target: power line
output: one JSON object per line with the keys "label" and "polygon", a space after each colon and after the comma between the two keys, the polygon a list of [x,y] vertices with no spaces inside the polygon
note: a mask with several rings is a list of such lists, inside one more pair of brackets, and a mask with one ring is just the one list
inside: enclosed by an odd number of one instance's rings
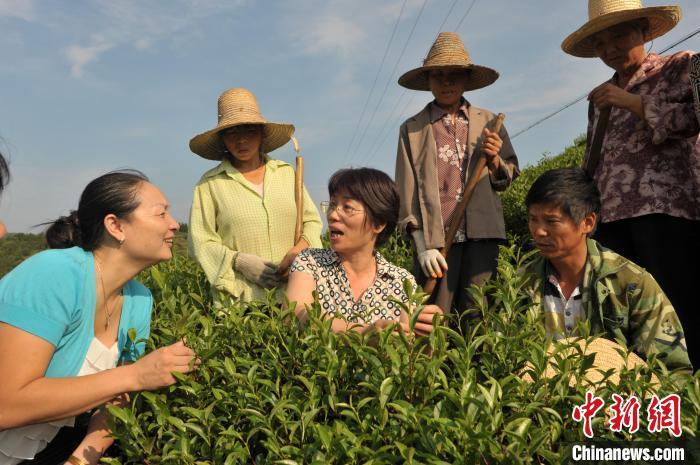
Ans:
{"label": "power line", "polygon": [[683,42],[700,33],[700,28],[698,28],[698,29],[691,33],[674,43],[670,45],[663,50],[658,53],[664,53],[672,48],[673,48]]}
{"label": "power line", "polygon": [[469,14],[476,2],[476,0],[472,0],[472,2],[468,9],[467,10],[460,20],[455,28],[455,31],[457,31],[463,22]]}
{"label": "power line", "polygon": [[[441,24],[438,29],[438,33],[443,30],[442,29],[450,15],[456,4],[458,0],[454,0],[451,6]],[[437,38],[437,33],[436,36]]]}
{"label": "power line", "polygon": [[351,159],[354,157],[362,143],[369,127],[373,121],[386,93],[398,66],[398,65],[406,50],[409,42],[414,32],[420,18],[421,17],[428,0],[424,0],[420,10],[412,27],[406,40],[402,50],[390,74],[381,96],[374,110],[370,119],[365,127],[356,147],[352,154]]}
{"label": "power line", "polygon": [[349,144],[343,159],[347,159],[348,155],[357,135],[359,128],[364,117],[370,100],[382,69],[394,38],[397,29],[404,11],[407,0],[404,0],[386,48],[371,88],[366,100]]}
{"label": "power line", "polygon": [[[586,98],[589,94],[587,93],[566,104],[553,112],[538,120],[511,136],[510,137],[511,140],[526,132],[570,107]],[[700,33],[700,27],[698,29],[668,46],[658,53],[662,54]]]}
{"label": "power line", "polygon": [[[384,132],[384,129],[386,129],[386,124],[381,132],[379,137],[377,138],[378,144],[374,145],[370,153],[370,159],[374,158],[374,156],[384,144],[386,140],[390,133],[390,131]],[[399,115],[398,121],[394,121],[394,128],[399,123],[406,119],[408,110],[410,106],[415,98],[417,94],[413,93],[408,101],[402,110]]]}
{"label": "power line", "polygon": [[[406,88],[404,90],[397,100],[392,109],[384,124],[368,151],[369,157],[366,156],[361,159],[364,163],[367,159],[371,159],[374,155],[384,143],[387,136],[384,132],[387,126],[392,120],[396,109],[406,93]],[[437,37],[449,18],[458,0],[454,0],[438,28],[436,35]],[[458,23],[456,30],[468,16],[474,5],[476,0],[472,0],[470,5],[462,16]],[[414,93],[400,114],[401,115],[405,116],[406,111],[415,97]],[[406,46],[408,42],[405,43],[404,50]],[[369,126],[368,124],[365,133]],[[424,2],[423,7],[426,6]],[[387,88],[389,83],[387,82]]]}
{"label": "power line", "polygon": [[[395,101],[394,105],[380,130],[378,135],[375,139],[370,146],[370,148],[367,152],[367,154],[372,154],[369,158],[371,159],[373,153],[373,149],[376,147],[377,143],[381,137],[389,123],[393,118],[395,112],[398,107],[400,102],[408,90],[404,88],[400,95]],[[361,163],[366,163],[366,159],[362,158]],[[360,160],[357,161],[360,163]]]}

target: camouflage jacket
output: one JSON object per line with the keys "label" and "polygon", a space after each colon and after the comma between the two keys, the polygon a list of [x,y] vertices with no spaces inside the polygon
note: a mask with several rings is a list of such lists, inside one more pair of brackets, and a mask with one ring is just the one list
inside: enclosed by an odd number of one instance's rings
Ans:
{"label": "camouflage jacket", "polygon": [[[691,369],[683,330],[678,317],[670,302],[652,276],[647,271],[609,249],[604,248],[592,239],[588,239],[588,258],[581,287],[582,303],[592,334],[601,334],[606,338],[626,344],[628,348],[643,357],[656,353],[669,369],[681,368]],[[536,305],[542,305],[545,276],[545,259],[540,254],[526,266],[525,271],[529,276],[524,289]],[[549,333],[564,333],[564,327],[545,313],[545,324]]]}

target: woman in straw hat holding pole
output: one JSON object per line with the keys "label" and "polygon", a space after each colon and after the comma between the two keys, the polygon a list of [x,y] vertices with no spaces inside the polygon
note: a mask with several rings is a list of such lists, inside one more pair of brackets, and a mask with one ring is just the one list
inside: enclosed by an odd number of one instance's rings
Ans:
{"label": "woman in straw hat holding pole", "polygon": [[247,301],[265,298],[265,289],[279,287],[285,278],[292,262],[298,253],[307,247],[320,247],[321,220],[312,200],[304,188],[303,235],[294,243],[296,210],[294,185],[295,173],[290,164],[269,158],[268,153],[286,144],[294,133],[294,125],[269,122],[261,115],[254,95],[246,89],[235,88],[225,91],[218,99],[218,123],[215,128],[194,137],[189,144],[193,152],[207,159],[221,161],[218,165],[204,174],[195,188],[189,226],[189,241],[190,251],[203,268],[214,290],[224,291],[237,300]]}
{"label": "woman in straw hat holding pole", "polygon": [[[645,268],[655,277],[675,308],[684,328],[695,328],[699,322],[693,285],[700,274],[700,159],[699,125],[693,109],[693,100],[688,71],[691,52],[685,51],[666,56],[646,52],[645,43],[666,33],[680,21],[681,12],[678,6],[643,7],[640,0],[588,0],[589,20],[563,41],[562,48],[566,53],[580,57],[598,58],[615,71],[611,79],[592,90],[589,96],[588,142],[601,139],[599,157],[587,153],[583,164],[595,180],[601,195],[600,221],[595,237],[602,244]],[[700,362],[700,338],[688,338],[688,352],[694,367]],[[609,113],[607,127],[598,123]]]}
{"label": "woman in straw hat holding pole", "polygon": [[[453,307],[461,312],[469,303],[466,287],[472,284],[481,284],[495,271],[499,241],[506,238],[501,202],[496,193],[507,188],[519,173],[517,159],[505,129],[493,131],[497,115],[472,105],[461,95],[466,91],[488,86],[499,77],[495,70],[473,64],[459,36],[455,33],[444,32],[439,34],[422,66],[407,72],[400,77],[399,84],[409,89],[431,91],[435,99],[416,115],[404,122],[400,129],[396,167],[396,180],[401,198],[399,224],[403,232],[411,234],[415,245],[416,271],[420,282],[448,274],[437,286],[435,303],[448,313]],[[449,253],[445,260],[438,249],[446,245],[445,233],[454,218],[466,184],[473,176],[478,180],[467,208],[464,222],[460,225]],[[479,160],[485,158],[488,169],[476,170]]]}

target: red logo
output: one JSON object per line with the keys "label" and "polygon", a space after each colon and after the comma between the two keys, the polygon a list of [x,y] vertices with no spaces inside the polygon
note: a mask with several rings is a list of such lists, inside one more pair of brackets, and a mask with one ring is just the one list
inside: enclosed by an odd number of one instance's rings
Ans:
{"label": "red logo", "polygon": [[[651,433],[658,433],[666,429],[675,437],[680,437],[682,433],[680,409],[682,400],[678,394],[670,394],[660,400],[657,395],[652,395],[647,406],[647,430]],[[613,402],[609,409],[611,413],[608,428],[614,432],[620,432],[624,429],[630,433],[639,431],[641,402],[634,394],[627,399],[617,394],[612,394]],[[579,406],[574,406],[572,413],[572,419],[577,422],[583,422],[583,432],[586,437],[593,438],[592,420],[598,412],[604,407],[605,403],[603,399],[594,395],[593,391],[586,391],[585,402]]]}
{"label": "red logo", "polygon": [[660,432],[664,429],[668,429],[671,434],[675,437],[680,437],[682,432],[680,422],[680,406],[681,400],[679,395],[675,394],[671,394],[660,400],[657,395],[653,395],[647,408],[648,432]]}
{"label": "red logo", "polygon": [[641,404],[638,398],[633,395],[625,402],[623,398],[617,394],[612,395],[614,403],[610,408],[612,414],[609,426],[610,430],[616,432],[620,432],[624,426],[630,434],[638,431],[639,427],[639,412]]}
{"label": "red logo", "polygon": [[592,423],[592,419],[595,415],[605,404],[602,398],[594,396],[594,394],[589,390],[586,394],[586,402],[580,406],[575,406],[572,413],[572,417],[575,421],[579,422],[583,421],[583,430],[586,437],[593,438]]}

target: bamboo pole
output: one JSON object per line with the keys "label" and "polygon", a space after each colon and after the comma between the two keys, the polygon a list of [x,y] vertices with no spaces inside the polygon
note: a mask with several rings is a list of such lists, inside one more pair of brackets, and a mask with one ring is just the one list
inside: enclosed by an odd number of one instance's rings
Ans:
{"label": "bamboo pole", "polygon": [[[445,240],[445,245],[440,251],[442,256],[446,258],[452,245],[452,244],[466,213],[466,209],[475,188],[481,177],[482,172],[486,167],[486,158],[483,154],[479,160],[473,174],[469,179],[464,192],[463,197],[455,212],[455,216],[448,229]],[[424,287],[424,291],[431,296],[436,288],[437,282],[436,278],[429,277]],[[492,132],[500,133],[505,115],[500,112],[497,117]],[[449,270],[444,273],[445,277]]]}
{"label": "bamboo pole", "polygon": [[607,107],[599,111],[598,119],[589,152],[589,155],[585,167],[586,171],[592,179],[593,177],[601,158],[602,146],[610,117],[611,107]]}
{"label": "bamboo pole", "polygon": [[295,227],[294,244],[296,245],[302,237],[303,231],[303,171],[303,158],[300,154],[299,144],[297,140],[294,136],[290,136],[297,154],[296,159],[295,181],[294,190],[296,209],[296,218]]}

